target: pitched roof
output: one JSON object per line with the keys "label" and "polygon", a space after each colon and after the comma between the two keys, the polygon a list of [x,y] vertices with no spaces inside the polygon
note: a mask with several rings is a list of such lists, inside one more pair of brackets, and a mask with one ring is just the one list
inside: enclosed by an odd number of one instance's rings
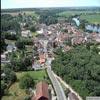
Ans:
{"label": "pitched roof", "polygon": [[42,81],[43,82],[39,82],[36,86],[36,96],[31,99],[34,100],[41,100],[41,98],[45,98],[45,100],[48,100],[49,98],[48,88],[48,84]]}
{"label": "pitched roof", "polygon": [[40,63],[44,63],[45,61],[45,54],[39,54],[40,61],[39,59]]}

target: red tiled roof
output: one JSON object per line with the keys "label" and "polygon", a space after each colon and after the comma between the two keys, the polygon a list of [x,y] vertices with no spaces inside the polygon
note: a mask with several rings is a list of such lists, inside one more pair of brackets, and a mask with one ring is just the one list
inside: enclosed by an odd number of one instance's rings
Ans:
{"label": "red tiled roof", "polygon": [[45,61],[45,54],[41,54],[39,55],[40,61],[39,59],[40,63],[44,63]]}
{"label": "red tiled roof", "polygon": [[49,98],[48,88],[48,84],[44,82],[39,82],[36,86],[36,96],[34,98],[33,96],[31,100],[48,100]]}

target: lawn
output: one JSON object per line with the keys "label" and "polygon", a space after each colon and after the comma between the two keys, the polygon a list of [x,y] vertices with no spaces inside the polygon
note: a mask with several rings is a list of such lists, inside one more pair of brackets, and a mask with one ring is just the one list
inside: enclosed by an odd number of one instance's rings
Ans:
{"label": "lawn", "polygon": [[[3,95],[2,100],[24,100],[24,97],[28,96],[28,94],[26,94],[24,89],[20,89],[19,86],[19,81],[16,82],[9,88],[9,95],[8,96],[4,96]],[[28,74],[32,76],[33,78],[34,80],[35,78],[35,83],[38,81],[44,80],[44,76],[47,76],[46,72],[44,71],[46,70],[43,70],[39,71],[30,71],[22,72],[18,72],[16,73],[18,80],[20,80],[20,78],[26,74]]]}
{"label": "lawn", "polygon": [[45,71],[46,70],[41,70],[39,71],[31,71],[21,72],[17,72],[16,74],[18,79],[19,79],[26,74],[28,74],[33,77],[33,79],[37,80],[35,81],[39,80],[43,80],[45,76],[46,78],[47,76],[47,75]]}

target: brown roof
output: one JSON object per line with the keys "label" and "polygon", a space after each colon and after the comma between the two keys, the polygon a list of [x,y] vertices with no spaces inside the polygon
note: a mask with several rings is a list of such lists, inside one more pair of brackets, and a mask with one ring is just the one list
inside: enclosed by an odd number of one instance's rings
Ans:
{"label": "brown roof", "polygon": [[44,82],[39,82],[36,86],[36,96],[31,98],[33,99],[31,100],[48,100],[49,98],[48,88],[48,84]]}
{"label": "brown roof", "polygon": [[39,55],[40,61],[39,59],[40,63],[44,63],[45,61],[45,54],[41,54]]}

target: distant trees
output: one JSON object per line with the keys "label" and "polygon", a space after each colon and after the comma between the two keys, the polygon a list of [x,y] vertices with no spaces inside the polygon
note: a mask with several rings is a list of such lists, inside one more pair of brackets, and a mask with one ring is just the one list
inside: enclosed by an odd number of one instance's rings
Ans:
{"label": "distant trees", "polygon": [[1,49],[1,53],[6,50],[7,43],[6,45],[5,40],[5,38],[3,34],[1,32],[1,41],[0,45]]}
{"label": "distant trees", "polygon": [[[97,51],[93,49],[94,47],[94,45],[88,49],[86,46],[82,45],[79,46],[76,46],[75,48],[71,50],[66,53],[62,52],[62,49],[56,50],[58,51],[54,54],[56,54],[56,58],[52,63],[52,67],[55,72],[60,76],[68,83],[72,85],[75,89],[75,90],[79,92],[81,96],[85,99],[85,97],[90,95],[92,96],[96,95],[94,96],[100,96],[100,89],[99,91],[100,83],[100,62],[99,58],[100,60],[100,55],[98,55]],[[82,91],[83,87],[84,89],[84,94]]]}
{"label": "distant trees", "polygon": [[21,76],[20,83],[19,84],[20,88],[25,89],[27,89],[31,87],[34,87],[35,83],[33,79],[29,74],[25,74],[22,78]]}
{"label": "distant trees", "polygon": [[39,16],[40,14],[39,21],[41,23],[43,23],[47,25],[54,24],[56,24],[58,21],[56,13],[60,11],[54,10],[47,10],[49,11],[45,10],[43,11],[38,11]]}
{"label": "distant trees", "polygon": [[1,16],[1,32],[7,31],[10,30],[15,30],[16,32],[20,31],[20,27],[19,23],[15,20],[14,21],[14,17],[13,17],[9,14],[5,14]]}

